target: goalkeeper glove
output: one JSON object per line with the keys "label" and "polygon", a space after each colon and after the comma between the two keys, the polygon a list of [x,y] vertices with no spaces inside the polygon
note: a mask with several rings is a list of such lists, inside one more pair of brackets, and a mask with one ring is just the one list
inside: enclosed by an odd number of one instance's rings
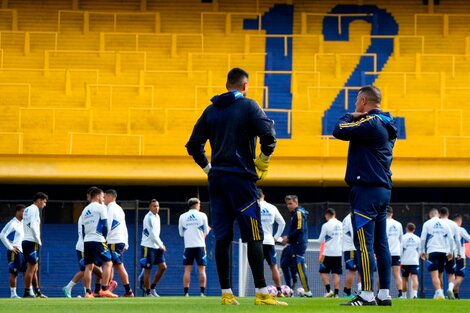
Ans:
{"label": "goalkeeper glove", "polygon": [[267,174],[269,165],[270,157],[271,156],[267,156],[262,153],[255,159],[254,163],[257,174],[257,175],[260,180],[265,178],[265,177]]}
{"label": "goalkeeper glove", "polygon": [[211,164],[209,162],[207,166],[203,168],[204,173],[208,175],[209,172],[211,168]]}

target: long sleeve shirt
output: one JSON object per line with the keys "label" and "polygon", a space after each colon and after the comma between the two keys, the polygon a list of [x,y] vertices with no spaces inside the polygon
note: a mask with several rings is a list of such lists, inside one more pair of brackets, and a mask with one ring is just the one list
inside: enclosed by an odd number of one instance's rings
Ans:
{"label": "long sleeve shirt", "polygon": [[298,207],[291,212],[291,218],[289,231],[288,236],[288,240],[290,244],[307,244],[308,240],[308,226],[307,222],[308,216],[308,212],[301,207]]}
{"label": "long sleeve shirt", "polygon": [[125,243],[125,249],[128,249],[128,231],[126,223],[124,210],[116,202],[112,202],[108,204],[108,222],[109,228],[107,239],[107,243],[110,244]]}
{"label": "long sleeve shirt", "polygon": [[141,246],[158,249],[164,248],[164,245],[160,238],[161,226],[160,218],[158,214],[155,214],[149,211],[144,218],[143,223],[143,229],[142,233]]}
{"label": "long sleeve shirt", "polygon": [[[264,236],[263,245],[274,245],[276,240],[281,237],[283,232],[285,228],[286,223],[283,218],[276,206],[273,205],[265,201],[260,201],[261,218],[261,222]],[[278,225],[276,233],[273,237],[273,226],[275,223]]]}
{"label": "long sleeve shirt", "polygon": [[387,218],[386,222],[386,226],[387,236],[390,253],[393,256],[400,256],[401,254],[401,246],[403,234],[403,228],[400,222],[399,222],[392,218]]}
{"label": "long sleeve shirt", "polygon": [[321,231],[318,240],[320,243],[325,242],[325,246],[324,250],[323,255],[327,256],[331,256],[338,257],[342,256],[342,245],[343,231],[341,222],[335,218],[331,218],[330,220],[322,225]]}
{"label": "long sleeve shirt", "polygon": [[9,250],[13,250],[14,247],[18,248],[22,253],[22,243],[24,236],[24,229],[22,221],[19,221],[15,216],[7,223],[0,233],[0,239],[5,246]]}
{"label": "long sleeve shirt", "polygon": [[197,210],[192,209],[180,215],[178,226],[180,236],[184,238],[184,244],[185,248],[205,247],[205,238],[208,233],[208,219],[206,214]]}
{"label": "long sleeve shirt", "polygon": [[24,236],[23,240],[37,243],[42,246],[42,243],[40,233],[40,212],[38,207],[34,203],[25,209],[23,216]]}
{"label": "long sleeve shirt", "polygon": [[424,223],[421,235],[421,251],[425,253],[429,253],[438,252],[447,254],[452,253],[453,249],[453,240],[451,231],[447,223],[443,221],[436,217],[434,217]]}

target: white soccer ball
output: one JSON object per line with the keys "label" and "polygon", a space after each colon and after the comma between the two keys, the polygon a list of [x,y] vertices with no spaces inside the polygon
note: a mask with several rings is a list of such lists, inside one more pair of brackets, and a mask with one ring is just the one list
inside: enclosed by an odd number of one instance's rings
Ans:
{"label": "white soccer ball", "polygon": [[293,295],[293,291],[290,287],[286,285],[282,285],[281,287],[281,291],[284,296],[287,297],[292,297]]}
{"label": "white soccer ball", "polygon": [[303,297],[305,294],[305,292],[304,288],[300,287],[298,288],[297,288],[296,292],[298,297]]}
{"label": "white soccer ball", "polygon": [[268,293],[273,295],[276,296],[277,294],[277,288],[275,286],[269,285],[271,286],[267,286]]}
{"label": "white soccer ball", "polygon": [[77,295],[77,298],[81,298],[82,296],[81,295]]}

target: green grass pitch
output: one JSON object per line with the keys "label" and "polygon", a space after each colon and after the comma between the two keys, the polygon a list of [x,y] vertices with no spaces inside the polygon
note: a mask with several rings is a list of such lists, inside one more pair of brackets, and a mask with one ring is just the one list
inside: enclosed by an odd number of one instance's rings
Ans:
{"label": "green grass pitch", "polygon": [[299,298],[290,298],[285,300],[290,304],[286,307],[254,306],[254,298],[239,298],[241,306],[221,306],[219,297],[172,297],[146,298],[136,297],[138,298],[100,299],[93,299],[75,298],[71,299],[61,298],[37,299],[0,299],[0,312],[29,312],[34,313],[79,312],[83,313],[92,312],[120,312],[124,313],[143,312],[161,313],[165,312],[176,313],[199,312],[209,313],[226,312],[283,312],[308,313],[317,312],[321,313],[338,312],[364,312],[431,313],[444,313],[449,312],[456,313],[470,312],[470,300],[451,301],[419,300],[411,300],[393,299],[393,307],[343,307],[338,304],[345,302],[345,299]]}

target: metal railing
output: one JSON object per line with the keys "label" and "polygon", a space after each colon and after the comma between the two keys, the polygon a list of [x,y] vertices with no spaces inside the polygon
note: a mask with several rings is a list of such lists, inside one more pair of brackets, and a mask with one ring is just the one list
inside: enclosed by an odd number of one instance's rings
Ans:
{"label": "metal railing", "polygon": [[328,17],[334,17],[338,19],[338,32],[341,36],[342,32],[342,18],[347,17],[366,17],[373,16],[373,14],[366,13],[348,14],[343,14],[321,13],[316,13],[302,12],[301,15],[301,34],[307,34],[308,18],[309,16]]}
{"label": "metal railing", "polygon": [[204,34],[204,17],[207,16],[216,16],[220,15],[224,16],[225,20],[225,34],[229,36],[232,32],[232,17],[235,16],[256,16],[258,20],[258,26],[257,30],[260,34],[262,30],[262,15],[261,13],[251,12],[201,12],[201,19],[200,32]]}
{"label": "metal railing", "polygon": [[[414,34],[417,35],[418,31],[418,19],[419,17],[426,18],[438,18],[442,19],[442,35],[446,38],[449,34],[449,22],[450,18],[460,17],[465,18],[468,20],[470,18],[470,14],[453,14],[433,13],[416,13],[418,14],[414,14]],[[465,25],[466,27],[470,24],[466,23]]]}
{"label": "metal railing", "polygon": [[284,34],[286,35],[278,34],[245,34],[245,45],[244,52],[249,55],[251,48],[251,37],[260,37],[265,39],[270,38],[274,38],[283,39],[284,43],[284,56],[288,56],[289,53],[288,48],[289,44],[288,43],[288,39],[301,38],[317,38],[319,47],[318,49],[321,53],[323,50],[323,35],[301,34]]}

